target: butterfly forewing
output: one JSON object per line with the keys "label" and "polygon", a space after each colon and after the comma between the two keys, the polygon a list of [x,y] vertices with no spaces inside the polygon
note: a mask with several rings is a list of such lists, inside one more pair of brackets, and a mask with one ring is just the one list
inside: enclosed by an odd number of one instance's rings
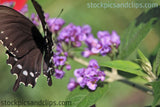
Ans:
{"label": "butterfly forewing", "polygon": [[32,2],[36,10],[41,21],[42,25],[44,31],[45,43],[46,44],[44,49],[45,53],[43,65],[43,73],[46,77],[47,76],[48,85],[50,86],[52,85],[51,74],[52,76],[54,72],[53,61],[52,63],[53,59],[52,58],[53,54],[52,47],[53,47],[52,34],[49,30],[47,25],[45,21],[44,12],[39,4],[34,0],[32,0]]}
{"label": "butterfly forewing", "polygon": [[[44,13],[40,5],[34,0],[32,0],[32,2],[41,20],[44,32],[44,39],[34,24],[27,18],[23,15],[11,8],[4,6],[0,6],[0,41],[6,48],[7,49],[6,54],[8,55],[7,64],[11,66],[11,73],[17,76],[17,77],[13,90],[16,91],[21,83],[22,83],[26,86],[30,85],[34,87],[36,83],[36,81],[41,72],[41,64],[42,58],[43,60],[43,72],[46,77],[47,75],[48,85],[52,85],[51,74],[52,76],[54,72],[53,65],[53,61],[52,57],[53,55],[52,48],[53,44],[52,39],[52,34],[48,29],[48,27],[45,21]],[[43,57],[43,53],[45,53],[44,58],[44,60]]]}

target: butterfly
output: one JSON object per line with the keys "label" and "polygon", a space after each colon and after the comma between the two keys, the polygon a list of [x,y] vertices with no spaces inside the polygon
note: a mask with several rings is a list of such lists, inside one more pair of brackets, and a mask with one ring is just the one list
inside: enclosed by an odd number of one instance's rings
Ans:
{"label": "butterfly", "polygon": [[44,32],[44,38],[34,24],[26,17],[20,13],[13,9],[5,6],[0,5],[0,42],[4,45],[6,49],[6,53],[8,57],[7,62],[7,64],[11,66],[11,74],[16,75],[17,78],[13,87],[13,91],[15,91],[20,87],[18,86],[22,83],[26,86],[31,85],[33,89],[35,85],[38,78],[41,73],[41,64],[43,69],[42,68],[43,74],[47,77],[48,85],[51,86],[52,84],[51,74],[52,76],[54,72],[53,54],[54,54],[52,50],[53,47],[52,34],[49,30],[47,25],[45,21],[44,12],[39,4],[34,0],[32,0],[32,3],[41,21]]}

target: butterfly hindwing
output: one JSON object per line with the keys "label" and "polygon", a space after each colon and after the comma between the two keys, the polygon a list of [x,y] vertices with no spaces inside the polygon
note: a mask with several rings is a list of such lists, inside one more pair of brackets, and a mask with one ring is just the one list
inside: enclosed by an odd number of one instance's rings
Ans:
{"label": "butterfly hindwing", "polygon": [[[35,86],[36,80],[40,74],[41,72],[41,67],[42,55],[39,49],[35,49],[33,50],[28,54],[24,57],[20,59],[17,59],[12,55],[8,52],[6,53],[9,55],[9,59],[7,61],[8,64],[12,65],[11,72],[13,74],[17,76],[17,79],[13,89],[15,92],[18,88],[20,83],[22,83],[26,85],[26,86],[31,85],[33,87]],[[34,61],[33,59],[34,57]]]}

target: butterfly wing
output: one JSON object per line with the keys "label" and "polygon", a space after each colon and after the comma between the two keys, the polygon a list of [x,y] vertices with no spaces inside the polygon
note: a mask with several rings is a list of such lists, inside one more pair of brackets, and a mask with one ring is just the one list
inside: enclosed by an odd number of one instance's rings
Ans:
{"label": "butterfly wing", "polygon": [[0,40],[5,47],[6,47],[7,51],[6,53],[7,53],[9,57],[7,61],[8,64],[12,66],[11,71],[11,73],[17,75],[17,79],[14,86],[13,90],[15,91],[18,89],[19,85],[21,82],[25,84],[26,86],[30,84],[33,88],[35,86],[36,80],[39,75],[40,75],[41,71],[41,62],[43,54],[44,49],[44,43],[45,45],[44,39],[41,35],[37,28],[35,26],[31,21],[21,14],[13,9],[10,8],[5,6],[0,6]]}
{"label": "butterfly wing", "polygon": [[46,77],[47,76],[48,85],[51,86],[52,84],[51,75],[53,75],[54,71],[53,63],[53,59],[52,55],[53,57],[52,45],[53,47],[52,34],[49,30],[47,25],[45,21],[44,12],[39,4],[34,0],[32,0],[32,2],[36,10],[41,21],[44,32],[46,46],[45,44],[44,52],[45,51],[43,66],[43,73]]}

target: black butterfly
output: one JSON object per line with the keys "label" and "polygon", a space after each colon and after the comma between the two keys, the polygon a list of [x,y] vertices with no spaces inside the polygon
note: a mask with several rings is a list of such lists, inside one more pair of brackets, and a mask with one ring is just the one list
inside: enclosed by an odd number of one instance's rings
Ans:
{"label": "black butterfly", "polygon": [[33,23],[27,18],[26,17],[15,10],[11,8],[4,6],[0,5],[0,40],[7,50],[6,53],[8,56],[7,64],[11,66],[11,73],[17,76],[17,79],[13,88],[14,92],[15,91],[19,88],[20,83],[22,83],[26,86],[30,85],[33,87],[35,86],[37,78],[38,78],[41,72],[41,65],[43,61],[43,72],[45,76],[47,76],[48,85],[51,86],[52,84],[51,75],[53,75],[54,71],[52,59],[53,59],[53,53],[52,49],[53,45],[52,38],[52,34],[48,29],[48,27],[45,21],[44,13],[40,5],[34,0],[32,0],[32,2],[36,10],[41,21],[45,36],[43,38],[39,31]]}

